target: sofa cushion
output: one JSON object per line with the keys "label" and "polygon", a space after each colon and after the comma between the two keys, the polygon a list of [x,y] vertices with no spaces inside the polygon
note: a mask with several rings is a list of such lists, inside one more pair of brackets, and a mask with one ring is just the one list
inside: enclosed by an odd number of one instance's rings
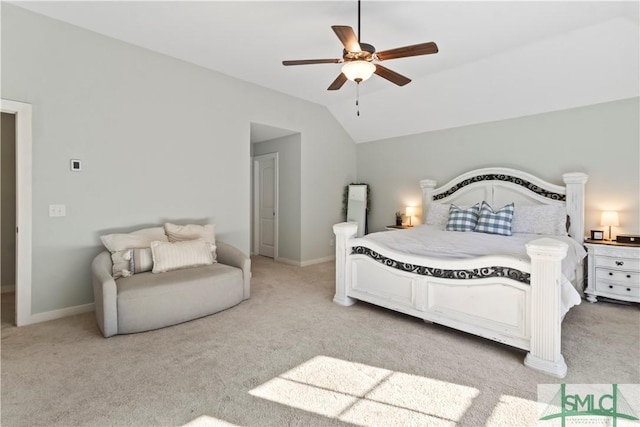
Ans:
{"label": "sofa cushion", "polygon": [[161,274],[147,272],[116,280],[117,293],[118,333],[134,333],[169,326],[212,314],[240,303],[243,299],[243,281],[242,270],[226,265],[217,263],[212,265],[172,271]]}

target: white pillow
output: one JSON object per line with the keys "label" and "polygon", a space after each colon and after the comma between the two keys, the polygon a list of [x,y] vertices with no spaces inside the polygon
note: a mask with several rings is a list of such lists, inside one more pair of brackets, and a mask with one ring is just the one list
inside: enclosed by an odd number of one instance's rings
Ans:
{"label": "white pillow", "polygon": [[153,273],[160,273],[184,268],[208,265],[213,264],[213,259],[209,244],[201,239],[195,240],[176,242],[165,242],[157,241],[151,243],[151,249],[153,260]]}
{"label": "white pillow", "polygon": [[130,233],[119,233],[104,235],[100,237],[105,247],[110,251],[113,264],[112,271],[114,279],[131,275],[130,265],[131,257],[130,249],[143,248],[149,248],[152,241],[169,241],[162,226],[138,230]]}
{"label": "white pillow", "polygon": [[425,225],[433,225],[442,227],[446,226],[448,220],[449,214],[450,204],[430,203],[426,218]]}
{"label": "white pillow", "polygon": [[198,225],[194,224],[182,225],[177,225],[170,223],[165,223],[164,230],[170,242],[188,241],[191,240],[201,239],[210,244],[211,254],[212,252],[213,261],[216,262],[217,256],[215,242],[215,224]]}
{"label": "white pillow", "polygon": [[567,218],[566,207],[559,205],[516,205],[512,225],[512,233],[523,233],[550,235],[567,236],[567,229],[566,231]]}
{"label": "white pillow", "polygon": [[101,236],[101,239],[105,247],[111,252],[121,251],[126,249],[150,247],[150,243],[153,241],[168,241],[168,240],[163,227],[155,227],[138,230],[130,233],[122,234],[110,234]]}

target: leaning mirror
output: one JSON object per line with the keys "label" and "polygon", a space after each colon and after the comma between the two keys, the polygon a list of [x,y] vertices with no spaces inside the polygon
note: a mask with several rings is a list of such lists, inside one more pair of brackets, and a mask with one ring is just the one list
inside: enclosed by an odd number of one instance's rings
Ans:
{"label": "leaning mirror", "polygon": [[365,235],[366,221],[367,185],[349,185],[347,205],[347,222],[356,222],[358,226],[356,236],[361,237]]}

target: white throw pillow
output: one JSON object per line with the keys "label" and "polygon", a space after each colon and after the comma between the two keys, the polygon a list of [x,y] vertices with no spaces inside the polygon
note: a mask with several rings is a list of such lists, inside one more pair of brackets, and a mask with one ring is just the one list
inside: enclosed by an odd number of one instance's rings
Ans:
{"label": "white throw pillow", "polygon": [[141,248],[146,248],[150,247],[150,243],[154,241],[168,241],[165,231],[163,227],[154,227],[139,230],[129,233],[123,234],[125,233],[110,234],[101,236],[101,239],[105,247],[111,252],[121,251],[126,249]]}
{"label": "white throw pillow", "polygon": [[104,235],[100,237],[105,247],[110,251],[113,265],[112,272],[114,279],[129,276],[134,273],[130,268],[131,258],[131,254],[130,249],[149,248],[152,241],[163,241],[167,242],[168,240],[163,227],[155,227],[138,230],[130,233],[119,233]]}
{"label": "white throw pillow", "polygon": [[430,225],[439,226],[443,228],[446,226],[449,216],[450,205],[448,204],[434,203],[430,203],[426,218],[425,225]]}
{"label": "white throw pillow", "polygon": [[567,231],[566,227],[567,219],[566,207],[559,205],[523,205],[525,206],[516,205],[512,225],[512,233],[523,233],[550,235],[567,236]]}
{"label": "white throw pillow", "polygon": [[176,242],[165,242],[157,241],[151,243],[151,249],[153,260],[153,273],[160,273],[185,268],[207,265],[211,265],[213,261],[210,245],[202,239]]}
{"label": "white throw pillow", "polygon": [[215,225],[213,224],[200,225],[194,224],[182,225],[178,225],[170,223],[165,223],[164,230],[170,242],[188,241],[191,240],[201,239],[210,244],[211,251],[214,263],[217,261],[217,256],[215,242]]}

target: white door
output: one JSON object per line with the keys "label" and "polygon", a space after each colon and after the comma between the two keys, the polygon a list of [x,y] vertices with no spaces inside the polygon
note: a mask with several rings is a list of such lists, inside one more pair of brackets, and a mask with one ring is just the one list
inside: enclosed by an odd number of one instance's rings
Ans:
{"label": "white door", "polygon": [[254,157],[254,254],[275,258],[278,256],[277,246],[278,226],[278,153],[273,153]]}

